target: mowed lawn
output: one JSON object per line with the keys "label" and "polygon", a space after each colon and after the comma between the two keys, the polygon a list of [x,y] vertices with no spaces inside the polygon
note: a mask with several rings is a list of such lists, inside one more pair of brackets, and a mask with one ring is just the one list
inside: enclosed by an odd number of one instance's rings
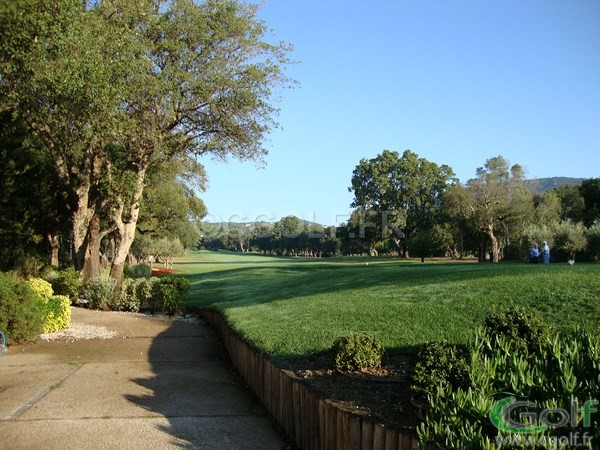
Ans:
{"label": "mowed lawn", "polygon": [[214,308],[220,311],[235,330],[248,341],[283,365],[292,366],[300,364],[329,349],[335,337],[355,332],[365,332],[377,335],[389,351],[414,351],[419,345],[432,340],[463,342],[469,339],[490,312],[520,306],[533,308],[549,323],[560,329],[569,329],[578,325],[598,331],[600,327],[600,264],[566,264],[536,265],[513,263],[487,264],[452,262],[428,262],[424,263],[382,258],[333,258],[315,259],[281,258],[239,253],[202,251],[192,253],[176,262],[175,268],[185,271],[193,286],[188,300],[189,306]]}

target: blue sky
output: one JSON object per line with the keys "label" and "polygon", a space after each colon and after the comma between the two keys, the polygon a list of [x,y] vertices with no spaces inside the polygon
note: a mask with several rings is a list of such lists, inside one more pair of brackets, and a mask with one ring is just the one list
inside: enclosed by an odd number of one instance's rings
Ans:
{"label": "blue sky", "polygon": [[489,157],[500,155],[525,167],[528,178],[559,176],[600,177],[600,0],[504,0],[500,1],[420,0],[265,0],[259,14],[273,30],[275,38],[294,44],[292,58],[299,62],[287,71],[301,86],[283,93],[278,120],[281,127],[269,136],[266,166],[260,170],[252,163],[204,161],[209,177],[209,189],[201,195],[209,211],[206,221],[274,221],[289,214],[330,226],[348,219],[352,195],[348,190],[352,173],[361,158],[372,158],[385,149],[402,152],[408,149],[435,163],[450,165],[461,180],[466,182]]}

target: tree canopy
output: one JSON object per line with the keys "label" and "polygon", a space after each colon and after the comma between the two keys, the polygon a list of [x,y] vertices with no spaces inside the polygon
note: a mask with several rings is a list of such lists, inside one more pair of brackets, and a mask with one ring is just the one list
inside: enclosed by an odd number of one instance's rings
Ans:
{"label": "tree canopy", "polygon": [[29,128],[47,147],[63,191],[67,197],[77,265],[87,277],[98,273],[99,243],[103,235],[112,233],[117,246],[110,274],[120,280],[125,259],[134,238],[148,175],[153,167],[175,160],[189,162],[188,169],[201,169],[194,159],[207,154],[223,160],[229,156],[243,160],[261,160],[266,153],[263,143],[266,135],[276,125],[274,101],[277,89],[292,84],[284,72],[289,46],[268,43],[266,24],[256,17],[256,6],[232,0],[209,0],[199,3],[189,0],[164,1],[156,0],[108,0],[88,3],[75,0],[0,1],[2,35],[0,69],[3,108],[18,111]]}
{"label": "tree canopy", "polygon": [[376,229],[381,231],[381,237],[391,236],[402,249],[404,256],[409,256],[405,238],[409,238],[419,229],[430,229],[435,222],[442,194],[455,175],[448,165],[439,166],[407,150],[400,156],[398,152],[385,150],[371,160],[362,159],[353,172],[350,191],[354,193],[354,200],[350,206],[368,212],[376,212],[375,217],[379,222]]}

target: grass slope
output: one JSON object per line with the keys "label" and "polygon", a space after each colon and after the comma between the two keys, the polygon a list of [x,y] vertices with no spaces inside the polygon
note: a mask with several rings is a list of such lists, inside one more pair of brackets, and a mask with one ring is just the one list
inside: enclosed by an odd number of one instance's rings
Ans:
{"label": "grass slope", "polygon": [[192,291],[188,301],[191,306],[217,308],[240,335],[282,364],[293,366],[329,349],[335,337],[353,332],[369,332],[378,336],[389,351],[411,351],[426,341],[444,339],[455,342],[465,342],[491,311],[517,306],[532,307],[549,323],[561,328],[570,328],[577,325],[600,330],[600,265],[585,264],[567,265],[553,265],[452,263],[419,263],[380,258],[291,259],[223,252],[196,252],[175,264],[176,268],[185,271],[192,284]]}

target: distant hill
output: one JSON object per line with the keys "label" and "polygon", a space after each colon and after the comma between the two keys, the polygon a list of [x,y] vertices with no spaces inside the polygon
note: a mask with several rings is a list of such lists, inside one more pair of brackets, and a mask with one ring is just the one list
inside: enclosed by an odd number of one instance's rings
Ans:
{"label": "distant hill", "polygon": [[582,184],[583,178],[557,177],[553,177],[549,178],[540,178],[536,179],[526,180],[525,183],[530,186],[533,191],[537,193],[543,193],[552,189],[567,185],[574,185],[578,186]]}

